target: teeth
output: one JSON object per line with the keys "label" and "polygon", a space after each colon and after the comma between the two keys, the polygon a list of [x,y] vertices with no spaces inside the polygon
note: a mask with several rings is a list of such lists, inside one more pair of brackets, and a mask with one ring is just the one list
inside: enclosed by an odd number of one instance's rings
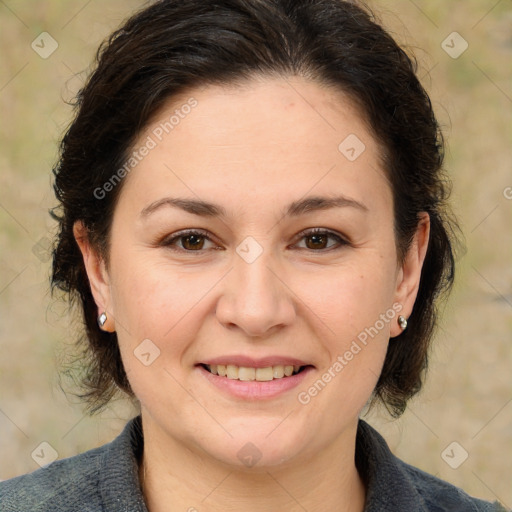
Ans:
{"label": "teeth", "polygon": [[300,365],[279,365],[262,368],[240,367],[233,365],[206,365],[209,370],[213,374],[235,380],[248,381],[258,381],[263,382],[290,376],[298,372],[301,367]]}
{"label": "teeth", "polygon": [[266,367],[264,368],[257,368],[255,371],[255,380],[260,381],[269,381],[273,380],[273,368],[271,367]]}
{"label": "teeth", "polygon": [[243,367],[239,367],[238,370],[238,379],[244,381],[250,381],[255,380],[256,376],[256,370],[255,368]]}
{"label": "teeth", "polygon": [[276,378],[280,378],[284,377],[284,366],[280,365],[273,367],[273,377]]}
{"label": "teeth", "polygon": [[234,365],[227,365],[227,377],[230,379],[238,379],[238,367]]}

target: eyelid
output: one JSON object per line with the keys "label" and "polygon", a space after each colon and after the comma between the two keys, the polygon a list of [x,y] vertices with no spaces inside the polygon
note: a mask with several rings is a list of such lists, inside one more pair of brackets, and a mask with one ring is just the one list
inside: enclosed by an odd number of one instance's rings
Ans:
{"label": "eyelid", "polygon": [[350,245],[351,244],[348,238],[340,233],[327,228],[309,228],[302,231],[296,236],[299,241],[304,237],[311,236],[317,234],[322,234],[334,238],[338,239],[339,247],[332,247],[325,249],[316,251],[312,249],[303,249],[315,253],[313,252],[323,253],[340,248],[340,246]]}
{"label": "eyelid", "polygon": [[178,247],[176,248],[175,242],[182,238],[193,235],[198,235],[204,238],[204,239],[213,243],[216,243],[212,237],[206,230],[199,228],[191,228],[179,231],[169,236],[165,236],[157,245],[162,246],[168,248],[177,252],[188,253],[201,253],[209,249],[202,249],[194,251],[190,250],[183,249]]}
{"label": "eyelid", "polygon": [[[206,240],[215,243],[208,231],[200,228],[190,228],[173,233],[170,237],[165,237],[160,241],[158,245],[171,248],[177,252],[188,253],[201,253],[209,249],[189,250],[179,248],[175,249],[174,241],[187,236],[196,235],[200,235]],[[325,249],[316,250],[312,249],[302,248],[300,249],[312,252],[324,253],[329,251],[338,249],[346,245],[350,245],[350,241],[342,234],[330,229],[317,227],[315,228],[309,228],[302,231],[296,235],[296,241],[294,245],[303,238],[317,234],[322,234],[338,240],[338,246]]]}

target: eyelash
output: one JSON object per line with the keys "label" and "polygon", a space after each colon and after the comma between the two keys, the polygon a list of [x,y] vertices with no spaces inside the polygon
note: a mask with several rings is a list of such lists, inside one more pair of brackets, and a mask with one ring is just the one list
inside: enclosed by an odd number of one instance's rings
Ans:
{"label": "eyelash", "polygon": [[[195,229],[197,230],[187,230],[179,232],[170,238],[164,239],[159,245],[166,247],[178,252],[193,253],[201,253],[209,249],[190,250],[181,248],[176,248],[174,242],[180,239],[190,236],[200,236],[208,241],[213,242],[206,231]],[[331,231],[320,228],[313,228],[299,233],[299,240],[316,235],[326,235],[331,238],[335,238],[340,246],[333,248],[332,246],[323,249],[315,250],[316,249],[301,248],[302,250],[306,250],[312,252],[328,252],[328,251],[340,249],[344,246],[349,245],[349,242],[339,235]]]}

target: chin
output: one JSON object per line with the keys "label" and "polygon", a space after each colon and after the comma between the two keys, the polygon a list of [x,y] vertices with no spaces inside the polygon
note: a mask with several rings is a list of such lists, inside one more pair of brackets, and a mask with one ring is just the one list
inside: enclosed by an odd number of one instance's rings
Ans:
{"label": "chin", "polygon": [[293,452],[280,446],[276,446],[267,442],[264,446],[247,441],[240,446],[236,442],[227,453],[225,446],[212,453],[211,446],[209,451],[211,456],[231,469],[252,474],[285,467],[289,461],[294,459],[296,454],[294,448]]}
{"label": "chin", "polygon": [[304,438],[304,434],[298,431],[291,431],[288,420],[279,425],[282,419],[275,419],[264,422],[255,420],[251,426],[247,428],[239,423],[237,428],[226,428],[233,437],[222,435],[214,440],[210,438],[202,443],[202,449],[218,461],[238,470],[246,470],[254,472],[286,465],[287,462],[293,459],[311,445],[311,440]]}

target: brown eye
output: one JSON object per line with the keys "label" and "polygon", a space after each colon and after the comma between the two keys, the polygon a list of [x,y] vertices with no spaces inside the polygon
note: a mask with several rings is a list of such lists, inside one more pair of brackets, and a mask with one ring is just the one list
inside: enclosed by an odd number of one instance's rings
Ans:
{"label": "brown eye", "polygon": [[183,240],[182,245],[186,250],[202,249],[204,244],[204,238],[202,235],[192,234],[180,238]]}
{"label": "brown eye", "polygon": [[[302,233],[302,237],[305,241],[305,248],[310,250],[317,251],[321,251],[326,249],[330,249],[337,245],[341,246],[349,244],[342,238],[338,235],[332,232],[320,229],[316,229],[311,231]],[[329,239],[334,239],[335,243],[327,246]]]}
{"label": "brown eye", "polygon": [[168,247],[174,250],[185,252],[198,252],[204,250],[205,242],[211,242],[211,240],[205,233],[198,231],[187,231],[178,233],[170,238],[164,239],[161,243],[162,246]]}
{"label": "brown eye", "polygon": [[326,248],[326,245],[328,241],[329,236],[325,234],[313,234],[306,237],[304,237],[312,243],[308,244],[306,241],[306,246],[310,249],[322,249]]}

